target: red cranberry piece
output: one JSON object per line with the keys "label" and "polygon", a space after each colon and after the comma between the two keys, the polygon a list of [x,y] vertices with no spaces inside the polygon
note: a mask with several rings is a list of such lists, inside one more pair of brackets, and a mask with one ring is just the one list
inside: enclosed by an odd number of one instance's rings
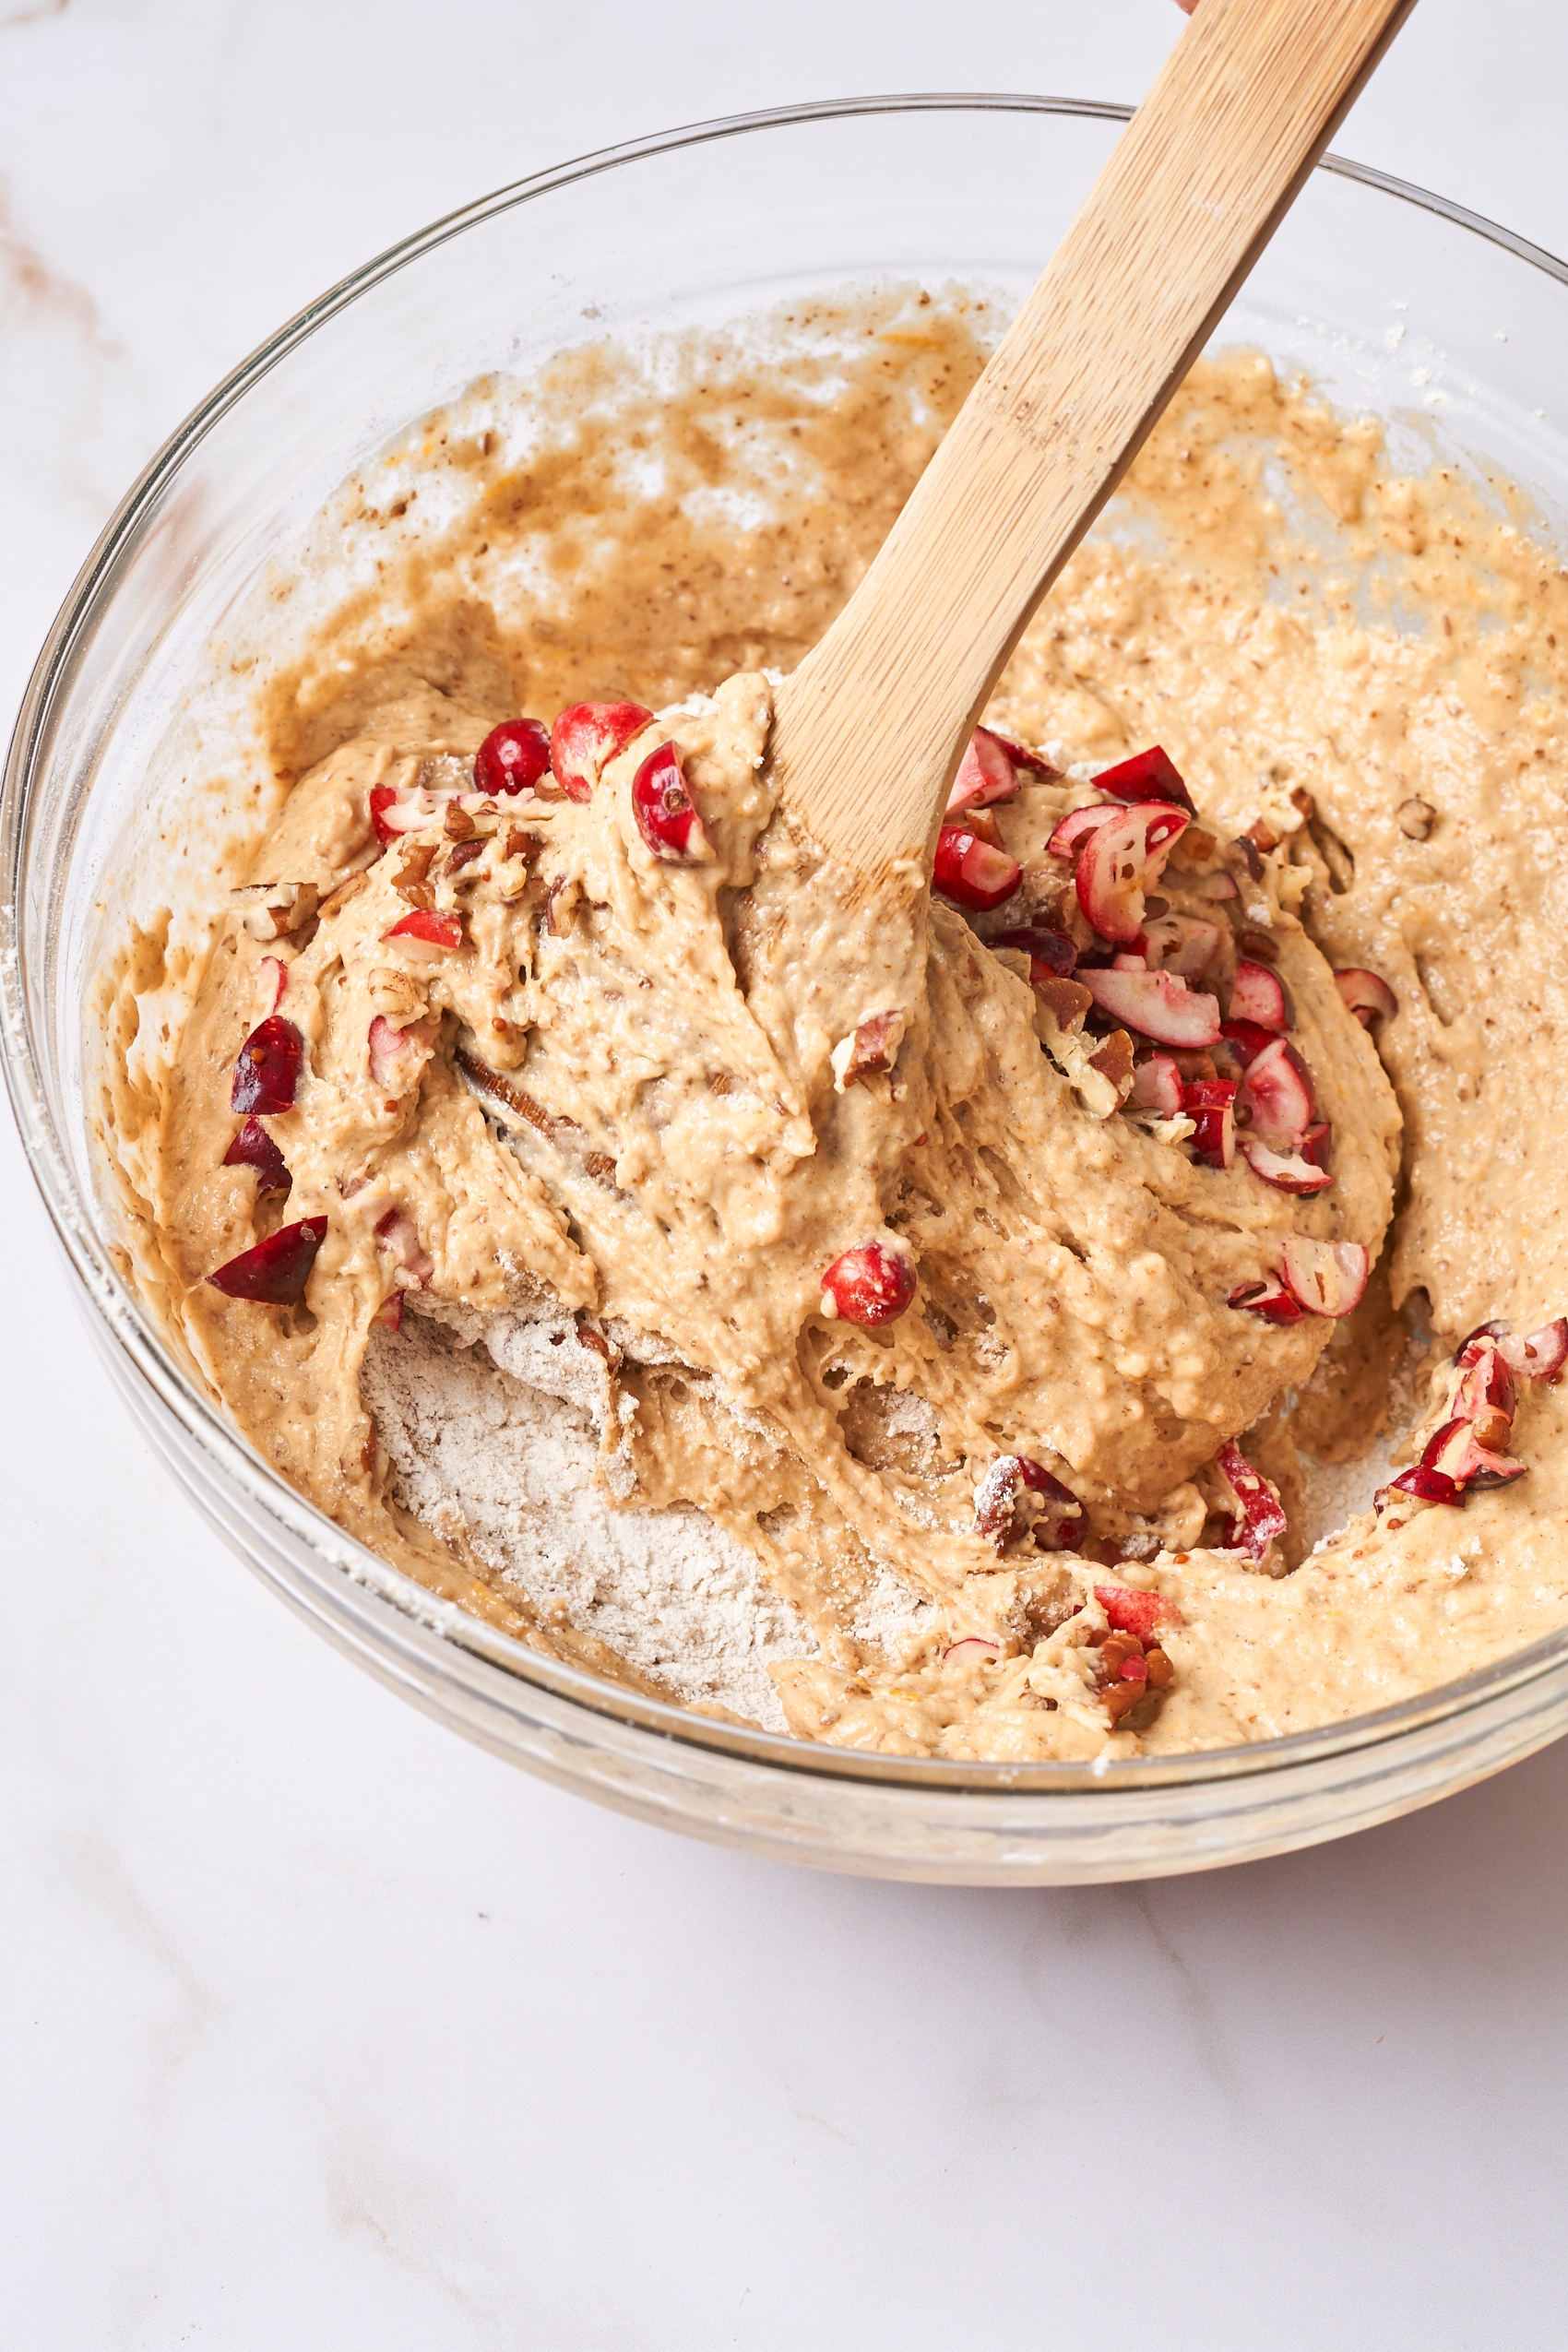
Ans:
{"label": "red cranberry piece", "polygon": [[638,767],[632,785],[632,805],[640,836],[653,855],[664,862],[696,863],[710,855],[706,831],[687,790],[677,750],[673,742],[666,742],[656,748]]}
{"label": "red cranberry piece", "polygon": [[515,719],[501,723],[486,737],[475,757],[473,774],[476,789],[487,794],[511,796],[535,788],[551,768],[551,742],[549,733],[540,721],[530,719]]}
{"label": "red cranberry piece", "polygon": [[290,1111],[294,1103],[303,1051],[303,1037],[294,1025],[274,1014],[261,1023],[244,1041],[236,1062],[231,1093],[232,1109],[243,1114],[275,1115]]}
{"label": "red cranberry piece", "polygon": [[1058,857],[1070,857],[1075,854],[1085,838],[1102,826],[1119,817],[1123,812],[1117,804],[1090,805],[1071,811],[1058,822],[1047,843],[1048,853]]}
{"label": "red cranberry piece", "polygon": [[1287,1039],[1276,1037],[1264,1051],[1249,1061],[1237,1098],[1237,1123],[1271,1150],[1293,1153],[1313,1120],[1314,1099],[1311,1078],[1304,1063]]}
{"label": "red cranberry piece", "polygon": [[227,1296],[258,1302],[285,1305],[295,1303],[303,1295],[318,1250],[328,1228],[326,1215],[306,1218],[286,1227],[209,1274],[205,1280]]}
{"label": "red cranberry piece", "polygon": [[1001,1644],[992,1638],[980,1636],[966,1636],[948,1645],[942,1651],[942,1662],[968,1666],[993,1661],[1002,1656]]}
{"label": "red cranberry piece", "polygon": [[1037,754],[985,727],[977,727],[966,750],[946,805],[946,814],[956,817],[968,808],[988,805],[1011,797],[1018,789],[1025,772],[1049,780],[1060,772]]}
{"label": "red cranberry piece", "polygon": [[276,1142],[255,1116],[250,1116],[234,1135],[222,1161],[223,1166],[249,1166],[257,1172],[257,1194],[288,1194],[293,1181]]}
{"label": "red cranberry piece", "polygon": [[1192,992],[1185,980],[1162,971],[1121,968],[1082,968],[1077,977],[1104,1013],[1158,1043],[1188,1050],[1202,1050],[1219,1041],[1218,1003],[1211,996]]}
{"label": "red cranberry piece", "polygon": [[1476,1423],[1491,1414],[1511,1421],[1515,1408],[1516,1396],[1515,1377],[1511,1365],[1495,1341],[1482,1340],[1469,1352],[1454,1402],[1454,1414]]}
{"label": "red cranberry piece", "polygon": [[1239,1022],[1256,1025],[1276,1034],[1291,1025],[1291,1009],[1283,981],[1271,967],[1243,957],[1238,962],[1229,1008],[1229,1018]]}
{"label": "red cranberry piece", "polygon": [[1370,1254],[1364,1244],[1345,1241],[1330,1242],[1294,1234],[1288,1237],[1283,1246],[1281,1274],[1286,1287],[1307,1312],[1336,1319],[1351,1313],[1364,1294],[1370,1270]]}
{"label": "red cranberry piece", "polygon": [[1091,926],[1103,937],[1124,946],[1137,938],[1142,930],[1146,895],[1162,872],[1171,846],[1191,821],[1185,813],[1165,802],[1147,802],[1115,811],[1111,822],[1099,826],[1084,842],[1074,878],[1079,903]]}
{"label": "red cranberry piece", "polygon": [[1450,1477],[1418,1464],[1394,1479],[1374,1501],[1381,1506],[1383,1499],[1391,1490],[1408,1493],[1422,1501],[1462,1508],[1467,1498],[1464,1490]]}
{"label": "red cranberry piece", "polygon": [[1289,1521],[1267,1481],[1242,1457],[1233,1440],[1228,1441],[1216,1458],[1217,1465],[1236,1496],[1240,1508],[1229,1548],[1241,1550],[1256,1561],[1263,1560],[1274,1539],[1284,1533]]}
{"label": "red cranberry piece", "polygon": [[1233,1164],[1235,1143],[1234,1111],[1236,1081],[1217,1079],[1197,1081],[1182,1086],[1182,1112],[1194,1121],[1196,1131],[1191,1140],[1193,1157],[1196,1164],[1227,1170]]}
{"label": "red cranberry piece", "polygon": [[1230,1046],[1237,1063],[1244,1070],[1268,1047],[1276,1042],[1276,1033],[1251,1020],[1228,1018],[1220,1024],[1220,1035]]}
{"label": "red cranberry piece", "polygon": [[898,1319],[911,1304],[918,1288],[915,1268],[908,1257],[874,1240],[849,1248],[831,1263],[822,1276],[823,1310],[863,1328],[875,1328]]}
{"label": "red cranberry piece", "polygon": [[1030,1457],[1020,1455],[1016,1458],[1019,1479],[1024,1488],[1040,1499],[1041,1505],[1033,1523],[1033,1538],[1037,1549],[1051,1550],[1075,1550],[1082,1542],[1088,1523],[1080,1499],[1061,1480]]}
{"label": "red cranberry piece", "polygon": [[395,788],[388,786],[375,786],[371,788],[369,795],[369,808],[372,824],[377,838],[384,849],[398,837],[396,829],[386,822],[386,812],[390,809],[398,797]]}
{"label": "red cranberry piece", "polygon": [[1328,1188],[1333,1181],[1331,1173],[1320,1164],[1315,1164],[1302,1153],[1277,1153],[1254,1136],[1243,1134],[1239,1139],[1238,1148],[1255,1175],[1272,1186],[1295,1195],[1312,1195]]}
{"label": "red cranberry piece", "polygon": [[655,714],[636,703],[581,703],[561,711],[550,733],[550,760],[552,770],[567,797],[582,803],[589,801],[606,766],[652,720]]}
{"label": "red cranberry piece", "polygon": [[1467,1491],[1504,1485],[1524,1475],[1527,1465],[1482,1446],[1469,1420],[1455,1418],[1439,1430],[1423,1451],[1421,1467],[1452,1479],[1455,1486]]}
{"label": "red cranberry piece", "polygon": [[257,968],[258,978],[272,990],[272,1010],[276,1011],[288,987],[288,965],[276,956],[260,958]]}
{"label": "red cranberry piece", "polygon": [[1364,968],[1351,968],[1335,972],[1335,983],[1343,1002],[1363,1027],[1369,1028],[1374,1018],[1392,1019],[1397,1015],[1398,1005],[1395,992],[1381,977]]}
{"label": "red cranberry piece", "polygon": [[1127,802],[1164,801],[1183,808],[1194,817],[1197,811],[1182,778],[1162,748],[1157,744],[1099,773],[1094,779],[1095,788]]}
{"label": "red cranberry piece", "polygon": [[1326,1121],[1318,1121],[1308,1128],[1302,1137],[1300,1147],[1301,1156],[1311,1165],[1326,1170],[1330,1164],[1332,1146],[1332,1123]]}
{"label": "red cranberry piece", "polygon": [[1009,948],[1028,955],[1032,966],[1044,967],[1040,974],[1031,971],[1031,980],[1040,977],[1071,978],[1077,959],[1072,940],[1063,932],[1044,926],[1025,926],[990,934],[987,943],[992,948]]}
{"label": "red cranberry piece", "polygon": [[1279,1281],[1269,1279],[1244,1283],[1236,1287],[1229,1296],[1228,1304],[1232,1308],[1254,1313],[1276,1324],[1288,1324],[1301,1320],[1306,1310]]}
{"label": "red cranberry piece", "polygon": [[1023,876],[1019,862],[962,826],[944,825],[939,833],[932,874],[933,887],[944,897],[968,912],[985,912],[1002,904],[1018,889]]}
{"label": "red cranberry piece", "polygon": [[1135,1108],[1152,1111],[1162,1118],[1171,1118],[1182,1114],[1182,1083],[1177,1063],[1168,1055],[1156,1053],[1135,1066],[1130,1103]]}
{"label": "red cranberry piece", "polygon": [[1501,1344],[1501,1351],[1515,1372],[1538,1382],[1555,1384],[1568,1360],[1568,1318],[1560,1317],[1521,1338],[1505,1338]]}
{"label": "red cranberry piece", "polygon": [[404,940],[443,951],[460,949],[463,943],[462,921],[459,916],[416,909],[398,921],[382,935],[385,940]]}
{"label": "red cranberry piece", "polygon": [[1177,1606],[1157,1592],[1107,1585],[1095,1585],[1094,1597],[1103,1609],[1112,1628],[1146,1643],[1157,1638],[1157,1629],[1165,1624],[1179,1624],[1183,1621]]}
{"label": "red cranberry piece", "polygon": [[422,1248],[414,1221],[404,1209],[395,1205],[384,1214],[374,1228],[376,1238],[393,1255],[417,1286],[426,1283],[434,1270],[434,1262]]}

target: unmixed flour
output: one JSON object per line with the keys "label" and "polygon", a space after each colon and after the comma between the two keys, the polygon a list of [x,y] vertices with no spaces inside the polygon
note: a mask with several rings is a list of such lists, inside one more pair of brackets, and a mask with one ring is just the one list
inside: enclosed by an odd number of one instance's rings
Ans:
{"label": "unmixed flour", "polygon": [[[608,1385],[600,1360],[576,1344],[572,1319],[475,1314],[422,1301],[422,1312],[406,1315],[400,1334],[376,1333],[363,1365],[362,1390],[391,1463],[393,1498],[443,1538],[462,1538],[502,1581],[605,1644],[685,1704],[719,1705],[778,1732],[788,1727],[766,1669],[771,1661],[816,1655],[818,1645],[802,1617],[768,1586],[756,1561],[738,1540],[695,1508],[616,1510],[594,1482]],[[903,1589],[872,1596],[881,1620],[908,1616],[915,1597]]]}

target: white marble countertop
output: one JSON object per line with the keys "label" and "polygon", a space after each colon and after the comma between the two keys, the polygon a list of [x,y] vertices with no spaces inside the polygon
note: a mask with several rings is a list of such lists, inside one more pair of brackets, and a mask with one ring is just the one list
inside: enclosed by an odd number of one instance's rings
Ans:
{"label": "white marble countertop", "polygon": [[[450,2352],[1090,2344],[1144,2334],[1182,2352],[1555,2346],[1562,2341],[1568,1746],[1427,1813],[1337,1846],[1218,1876],[1088,1892],[948,1892],[819,1877],[686,1844],[554,1794],[435,1728],[330,1653],[224,1555],[146,1455],[89,1356],[7,1117],[0,1130],[0,1229],[6,1241],[0,1782],[0,2340],[32,2352],[175,2346]],[[885,89],[1026,89],[1134,98],[1180,26],[1170,0],[797,2],[786,42],[715,0],[549,11],[501,1],[0,0],[0,705],[12,711],[50,618],[111,505],[183,412],[274,325],[368,254],[486,187],[620,137],[739,108]],[[1424,0],[1337,144],[1568,252],[1568,20],[1551,0]]]}

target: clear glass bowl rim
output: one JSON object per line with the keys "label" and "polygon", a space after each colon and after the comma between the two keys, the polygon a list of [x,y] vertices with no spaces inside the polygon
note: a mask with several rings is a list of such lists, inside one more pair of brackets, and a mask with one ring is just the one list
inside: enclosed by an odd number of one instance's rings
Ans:
{"label": "clear glass bowl rim", "polygon": [[[1028,94],[939,92],[851,98],[760,110],[692,125],[595,152],[512,184],[446,215],[364,264],[297,314],[223,379],[167,439],[121,502],[77,576],[36,661],[12,735],[0,797],[0,1059],[24,1147],[57,1238],[94,1311],[135,1372],[226,1480],[313,1554],[326,1575],[346,1577],[365,1599],[395,1614],[386,1628],[396,1647],[424,1636],[502,1674],[633,1730],[799,1776],[981,1796],[1189,1789],[1271,1776],[1389,1744],[1404,1735],[1471,1715],[1568,1665],[1568,1627],[1466,1677],[1397,1705],[1322,1728],[1233,1748],[1081,1764],[964,1764],[839,1750],[707,1720],[674,1705],[650,1701],[532,1651],[434,1596],[343,1532],[273,1472],[191,1384],[165,1351],[116,1269],[70,1171],[38,1066],[20,955],[24,943],[20,907],[34,784],[55,707],[139,530],[191,451],[255,384],[337,313],[393,274],[476,224],[569,184],[661,153],[793,125],[875,114],[992,111],[1125,122],[1134,110],[1126,104]],[[1568,263],[1451,200],[1331,153],[1316,168],[1426,211],[1491,244],[1568,289]],[[505,1705],[505,1687],[486,1675],[488,1699]]]}

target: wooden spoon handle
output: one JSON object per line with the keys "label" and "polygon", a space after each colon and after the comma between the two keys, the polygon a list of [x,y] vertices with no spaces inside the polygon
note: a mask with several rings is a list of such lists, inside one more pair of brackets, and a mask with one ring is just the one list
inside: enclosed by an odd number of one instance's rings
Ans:
{"label": "wooden spoon handle", "polygon": [[781,693],[773,744],[776,775],[790,803],[826,850],[865,872],[928,848],[965,743],[1030,615],[1126,469],[1415,0],[1203,0],[1056,253],[978,382],[859,588]]}

